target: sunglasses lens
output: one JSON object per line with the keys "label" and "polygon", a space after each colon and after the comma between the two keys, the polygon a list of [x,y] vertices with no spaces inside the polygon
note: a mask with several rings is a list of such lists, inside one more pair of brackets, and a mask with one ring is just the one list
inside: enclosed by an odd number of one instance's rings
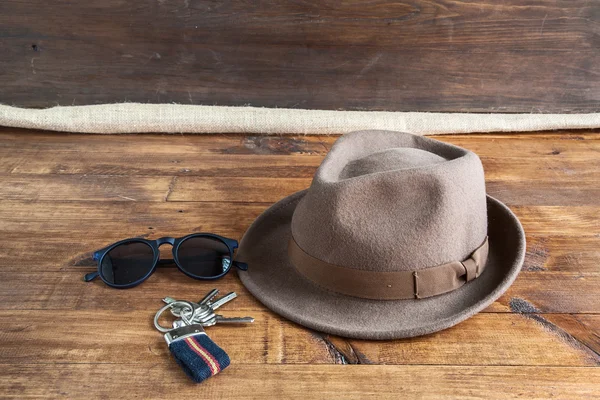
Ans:
{"label": "sunglasses lens", "polygon": [[147,275],[151,270],[153,266],[154,254],[152,248],[144,242],[129,242],[117,246],[111,250],[103,257],[101,267],[101,273],[104,280],[116,286],[124,286],[138,281]]}
{"label": "sunglasses lens", "polygon": [[202,277],[212,277],[220,275],[227,271],[231,265],[230,251],[226,244],[220,240],[215,238],[203,236],[198,236],[187,239],[180,244],[177,254],[179,263],[182,269],[195,276]]}

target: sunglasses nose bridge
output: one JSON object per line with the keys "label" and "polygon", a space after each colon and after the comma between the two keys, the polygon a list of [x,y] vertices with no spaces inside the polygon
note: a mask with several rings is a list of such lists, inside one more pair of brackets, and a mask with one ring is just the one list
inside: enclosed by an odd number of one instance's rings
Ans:
{"label": "sunglasses nose bridge", "polygon": [[159,247],[164,244],[169,244],[172,246],[173,246],[175,242],[175,238],[171,237],[163,237],[156,240],[157,247],[158,245]]}

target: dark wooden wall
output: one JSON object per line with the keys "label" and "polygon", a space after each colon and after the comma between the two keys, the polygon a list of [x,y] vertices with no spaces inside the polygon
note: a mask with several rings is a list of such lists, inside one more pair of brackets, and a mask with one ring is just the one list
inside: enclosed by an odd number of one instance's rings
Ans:
{"label": "dark wooden wall", "polygon": [[442,1],[261,0],[252,1],[204,0],[0,0],[0,102],[28,107],[132,101],[309,108],[425,111],[522,112],[591,112],[600,110],[600,0],[514,0]]}

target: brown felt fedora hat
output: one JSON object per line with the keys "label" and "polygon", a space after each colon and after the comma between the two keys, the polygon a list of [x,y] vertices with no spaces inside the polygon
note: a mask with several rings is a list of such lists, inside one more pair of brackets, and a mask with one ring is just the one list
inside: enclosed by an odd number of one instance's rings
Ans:
{"label": "brown felt fedora hat", "polygon": [[344,135],[335,143],[317,171],[310,187],[283,199],[266,210],[250,227],[240,243],[238,257],[249,264],[248,271],[239,271],[240,278],[251,293],[273,311],[297,323],[319,331],[353,338],[386,339],[418,336],[448,328],[470,317],[492,303],[511,285],[521,268],[525,252],[525,236],[520,222],[504,204],[486,194],[483,167],[477,155],[465,149],[428,138],[390,131],[362,131]]}

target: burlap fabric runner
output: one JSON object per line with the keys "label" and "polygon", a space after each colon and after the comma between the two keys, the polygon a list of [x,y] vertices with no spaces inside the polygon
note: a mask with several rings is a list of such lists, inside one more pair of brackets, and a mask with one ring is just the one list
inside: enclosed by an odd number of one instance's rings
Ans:
{"label": "burlap fabric runner", "polygon": [[188,105],[123,103],[119,104],[56,107],[45,109],[23,109],[0,104],[0,126],[48,130],[54,131],[107,134],[130,133],[219,133],[272,134],[336,134],[365,129],[381,129],[431,135],[485,132],[524,132],[566,129],[588,129],[600,127],[600,113],[584,114],[490,114],[444,113],[312,110]]}

